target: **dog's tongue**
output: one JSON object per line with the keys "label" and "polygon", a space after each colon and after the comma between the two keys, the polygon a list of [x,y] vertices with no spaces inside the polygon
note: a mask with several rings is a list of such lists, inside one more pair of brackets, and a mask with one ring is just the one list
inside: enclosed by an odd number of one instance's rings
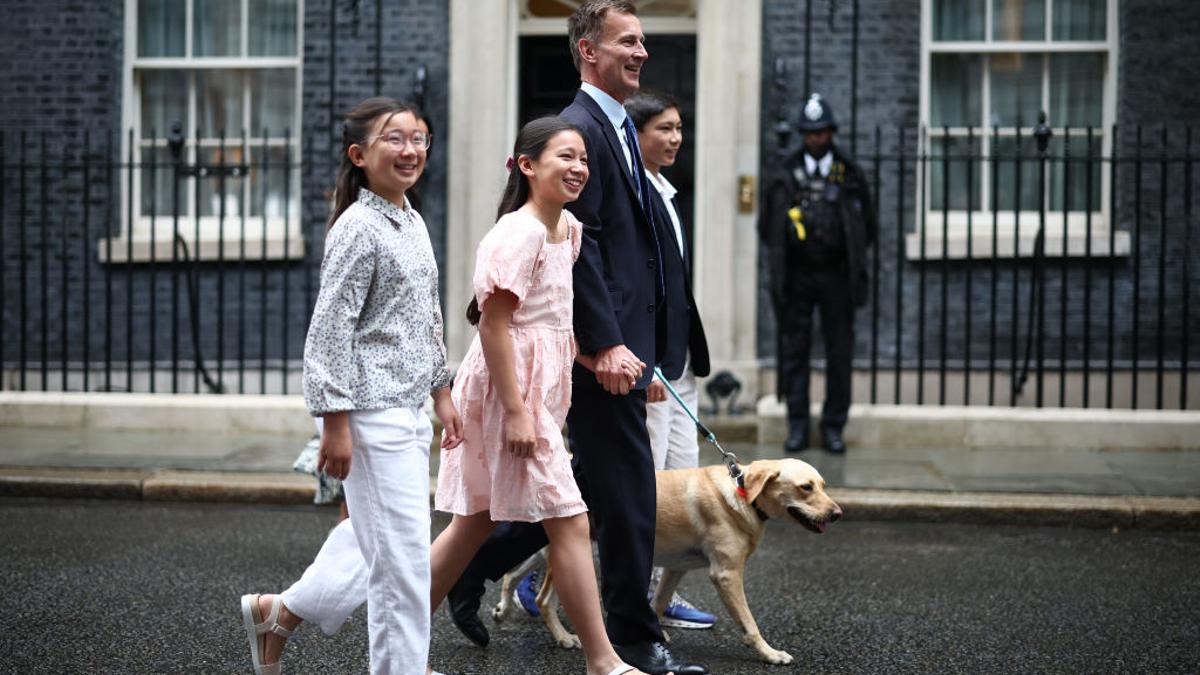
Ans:
{"label": "dog's tongue", "polygon": [[817,523],[816,526],[818,532],[823,534],[825,531],[827,526],[826,523],[821,522],[823,523]]}

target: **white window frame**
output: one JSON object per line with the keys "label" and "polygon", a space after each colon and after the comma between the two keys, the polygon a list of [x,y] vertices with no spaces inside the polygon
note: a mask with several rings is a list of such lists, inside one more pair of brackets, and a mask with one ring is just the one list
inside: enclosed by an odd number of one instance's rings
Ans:
{"label": "white window frame", "polygon": [[[931,128],[931,63],[935,54],[996,54],[1025,53],[1047,55],[1065,53],[1102,53],[1105,57],[1104,91],[1102,98],[1102,125],[1093,132],[1102,138],[1100,156],[1110,158],[1113,148],[1112,127],[1116,120],[1116,95],[1119,55],[1118,0],[1106,0],[1106,38],[1101,41],[1053,41],[1053,0],[1045,2],[1045,39],[1033,41],[992,41],[992,0],[986,0],[984,39],[979,41],[933,41],[933,0],[921,0],[919,117],[921,131],[920,152],[927,157],[945,135],[942,127]],[[906,236],[906,253],[909,260],[966,259],[968,220],[972,223],[971,257],[1032,257],[1040,218],[1039,211],[1021,210],[1018,215],[1002,206],[997,215],[997,251],[992,250],[993,210],[972,209],[969,219],[967,209],[947,211],[947,236],[943,243],[943,211],[931,208],[931,172],[927,170],[925,184],[915,180],[917,214],[915,231]],[[1065,217],[1061,210],[1046,210],[1045,256],[1062,257],[1065,237],[1068,257],[1088,256],[1087,213],[1073,210]],[[1111,251],[1109,232],[1113,225],[1110,209],[1110,175],[1106,161],[1100,173],[1100,209],[1091,213],[1091,257],[1124,256],[1130,254],[1129,232],[1116,230]],[[987,179],[988,162],[982,161],[975,179],[979,184],[979,204],[988,203],[991,181]],[[989,72],[985,64],[981,89],[981,108],[984,114],[991,110]],[[990,152],[992,129],[972,128],[977,143],[983,134],[984,155]],[[1042,100],[1049,101],[1049,58],[1043,58]],[[950,138],[966,138],[967,127],[950,127]],[[1054,111],[1048,111],[1056,139],[1062,136],[1064,130],[1054,125]],[[1072,129],[1071,140],[1086,138],[1084,130]],[[1000,129],[1000,136],[1012,136],[1012,130]],[[921,250],[922,231],[924,227],[924,257]]]}
{"label": "white window frame", "polygon": [[[301,182],[301,143],[304,31],[304,0],[296,0],[296,56],[287,57],[236,56],[232,57],[196,57],[192,55],[194,0],[178,0],[186,4],[184,57],[138,57],[138,0],[125,0],[121,155],[119,162],[127,163],[131,151],[129,129],[133,129],[133,153],[135,165],[142,162],[141,102],[136,72],[158,69],[181,70],[230,70],[295,69],[295,85],[290,138],[254,139],[251,148],[292,146],[287,216],[245,215],[245,240],[239,236],[243,218],[240,214],[227,214],[224,219],[223,252],[220,216],[200,216],[191,180],[184,182],[183,195],[187,201],[187,214],[180,217],[180,236],[185,240],[189,254],[199,260],[236,260],[243,256],[249,260],[303,259],[304,255]],[[172,216],[141,214],[142,178],[138,169],[130,168],[134,175],[121,174],[121,232],[110,241],[102,239],[97,243],[100,262],[123,263],[172,262],[174,226]],[[196,88],[189,85],[189,126],[184,130],[186,163],[195,162]],[[246,22],[250,0],[241,0],[241,54],[248,53]],[[242,147],[240,135],[228,135],[226,147],[232,150]],[[242,113],[249,128],[250,101],[243,100]],[[168,130],[163,130],[157,144],[165,147]],[[252,198],[242,205],[249,210]],[[196,241],[197,221],[200,237]]]}

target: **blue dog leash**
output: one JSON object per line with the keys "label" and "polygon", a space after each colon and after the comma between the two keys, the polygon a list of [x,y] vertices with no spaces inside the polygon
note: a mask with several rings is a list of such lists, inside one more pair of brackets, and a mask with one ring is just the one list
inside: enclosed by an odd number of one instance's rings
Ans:
{"label": "blue dog leash", "polygon": [[660,368],[656,366],[653,371],[675,400],[683,409],[695,424],[699,433],[715,446],[722,456],[727,469],[736,486],[737,493],[743,498],[747,497],[744,484],[744,477],[738,459],[735,454],[724,449],[718,441],[714,433],[703,424],[696,415],[683,400],[679,394],[663,374]]}

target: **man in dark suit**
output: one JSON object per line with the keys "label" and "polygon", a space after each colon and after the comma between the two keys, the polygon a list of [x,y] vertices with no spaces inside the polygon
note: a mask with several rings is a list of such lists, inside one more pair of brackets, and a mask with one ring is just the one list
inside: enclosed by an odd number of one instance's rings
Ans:
{"label": "man in dark suit", "polygon": [[[646,178],[637,143],[637,131],[620,103],[639,86],[640,69],[648,56],[634,5],[626,0],[587,0],[567,20],[572,56],[583,81],[574,101],[560,115],[582,131],[589,158],[589,179],[579,199],[567,207],[585,226],[582,248],[574,270],[574,327],[583,363],[574,366],[572,406],[568,416],[569,437],[576,457],[576,474],[588,503],[600,551],[601,597],[607,613],[607,632],[615,648],[624,661],[652,674],[705,675],[708,668],[679,661],[669,651],[646,591],[652,568],[656,497],[654,469],[646,426],[646,388],[666,343],[664,283],[659,236],[653,220],[655,193]],[[458,624],[464,598],[475,597],[484,576],[494,579],[537,548],[517,549],[546,541],[518,523],[491,536],[449,595],[451,612]]]}

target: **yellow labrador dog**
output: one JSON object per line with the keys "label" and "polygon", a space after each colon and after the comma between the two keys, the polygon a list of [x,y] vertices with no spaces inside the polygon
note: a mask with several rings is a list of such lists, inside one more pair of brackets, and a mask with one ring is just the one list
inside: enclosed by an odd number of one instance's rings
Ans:
{"label": "yellow labrador dog", "polygon": [[[657,502],[654,564],[665,569],[652,603],[660,618],[684,574],[691,569],[705,568],[731,618],[742,630],[744,643],[754,649],[762,660],[774,664],[790,664],[794,658],[786,652],[772,648],[762,636],[748,606],[743,586],[745,563],[762,538],[768,520],[790,521],[818,534],[843,515],[841,507],[825,493],[825,481],[811,464],[791,459],[757,461],[744,467],[746,498],[739,496],[726,468],[722,465],[656,472]],[[557,600],[551,585],[553,570],[548,567],[536,600],[542,617],[557,643],[566,648],[579,647],[578,639],[563,627],[557,615]],[[496,622],[505,619],[511,606],[511,588],[536,562],[537,556],[504,577],[499,603],[492,613]]]}

